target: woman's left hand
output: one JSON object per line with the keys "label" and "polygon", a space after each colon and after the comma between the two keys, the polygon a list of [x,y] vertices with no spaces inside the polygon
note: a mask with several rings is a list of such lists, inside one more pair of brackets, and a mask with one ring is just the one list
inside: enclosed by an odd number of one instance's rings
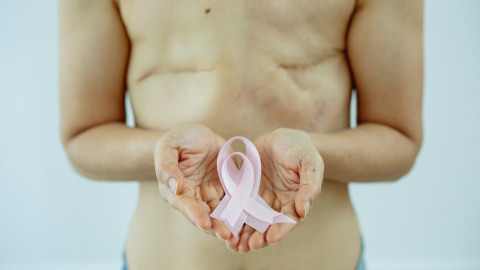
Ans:
{"label": "woman's left hand", "polygon": [[282,128],[260,137],[254,143],[260,155],[262,166],[262,173],[259,194],[274,210],[282,213],[293,219],[297,223],[280,223],[271,225],[263,234],[247,225],[237,237],[232,237],[227,241],[227,245],[230,249],[239,251],[243,253],[247,252],[251,249],[258,249],[270,244],[277,243],[286,237],[306,216],[310,208],[320,193],[324,170],[323,160],[306,132]]}

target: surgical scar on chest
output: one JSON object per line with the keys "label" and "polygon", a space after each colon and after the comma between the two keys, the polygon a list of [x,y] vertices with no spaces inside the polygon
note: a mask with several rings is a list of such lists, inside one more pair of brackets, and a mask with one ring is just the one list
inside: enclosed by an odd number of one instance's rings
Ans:
{"label": "surgical scar on chest", "polygon": [[140,82],[144,80],[149,77],[157,75],[165,75],[186,74],[198,74],[205,73],[213,71],[213,68],[193,68],[191,69],[185,69],[165,70],[155,70],[147,73],[137,79],[137,82]]}
{"label": "surgical scar on chest", "polygon": [[309,86],[308,82],[305,77],[305,73],[314,68],[322,61],[316,61],[316,62],[305,64],[300,64],[288,65],[282,64],[278,67],[286,71],[288,75],[297,87],[301,90],[306,90],[310,87]]}

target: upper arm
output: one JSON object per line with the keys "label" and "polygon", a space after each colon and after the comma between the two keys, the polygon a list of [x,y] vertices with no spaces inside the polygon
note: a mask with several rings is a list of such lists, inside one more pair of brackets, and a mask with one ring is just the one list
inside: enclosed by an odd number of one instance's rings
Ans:
{"label": "upper arm", "polygon": [[129,44],[120,15],[113,0],[59,0],[58,4],[59,20],[59,76],[61,123],[61,136],[64,144],[78,134],[92,127],[105,123],[125,120],[124,98],[125,92],[125,78],[129,49]]}
{"label": "upper arm", "polygon": [[422,121],[421,117],[422,105],[423,77],[423,0],[367,0],[359,1],[357,10],[352,19],[347,41],[347,47],[348,55],[357,90],[358,106],[358,123],[376,123],[386,125],[402,133],[414,142],[418,150],[422,140]]}

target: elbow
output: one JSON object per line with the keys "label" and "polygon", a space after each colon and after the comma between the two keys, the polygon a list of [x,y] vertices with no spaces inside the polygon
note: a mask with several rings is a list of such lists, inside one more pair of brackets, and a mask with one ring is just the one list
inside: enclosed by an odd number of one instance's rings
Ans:
{"label": "elbow", "polygon": [[78,174],[85,177],[90,179],[99,180],[93,173],[85,164],[85,162],[80,159],[77,147],[75,147],[74,142],[71,141],[73,140],[64,141],[62,140],[63,147],[68,159],[72,169]]}
{"label": "elbow", "polygon": [[414,139],[409,139],[408,147],[404,148],[405,152],[398,160],[398,165],[394,173],[391,174],[386,181],[393,182],[397,181],[401,179],[409,173],[413,168],[415,164],[422,145],[422,137]]}
{"label": "elbow", "polygon": [[80,162],[76,160],[69,155],[67,154],[72,169],[78,174],[88,179],[93,180],[109,180],[95,173],[96,172],[92,170]]}
{"label": "elbow", "polygon": [[72,169],[78,174],[86,178],[93,180],[106,180],[97,176],[90,170],[89,170],[76,161],[69,157],[69,161]]}
{"label": "elbow", "polygon": [[74,171],[80,175],[93,180],[108,180],[104,176],[99,174],[98,172],[87,158],[82,158],[83,153],[82,149],[85,148],[78,144],[80,143],[75,136],[67,138],[62,136],[62,145],[71,166]]}
{"label": "elbow", "polygon": [[400,166],[399,167],[395,173],[390,176],[387,180],[389,182],[395,182],[401,179],[405,176],[411,171],[414,166],[416,158],[411,158],[411,159],[405,162]]}

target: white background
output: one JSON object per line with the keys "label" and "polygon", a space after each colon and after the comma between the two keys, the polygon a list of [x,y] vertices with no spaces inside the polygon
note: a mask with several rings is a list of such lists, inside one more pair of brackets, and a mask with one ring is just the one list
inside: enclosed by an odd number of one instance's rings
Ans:
{"label": "white background", "polygon": [[[59,118],[57,76],[57,18],[55,1],[17,1],[0,1],[0,269],[118,269],[128,227],[135,205],[137,193],[137,183],[118,183],[87,180],[75,174],[69,165],[60,144],[58,128]],[[430,1],[425,2],[425,85],[424,106],[425,138],[423,147],[412,172],[402,180],[392,183],[352,185],[352,197],[358,213],[365,242],[368,269],[480,269],[480,51],[480,1]]]}

